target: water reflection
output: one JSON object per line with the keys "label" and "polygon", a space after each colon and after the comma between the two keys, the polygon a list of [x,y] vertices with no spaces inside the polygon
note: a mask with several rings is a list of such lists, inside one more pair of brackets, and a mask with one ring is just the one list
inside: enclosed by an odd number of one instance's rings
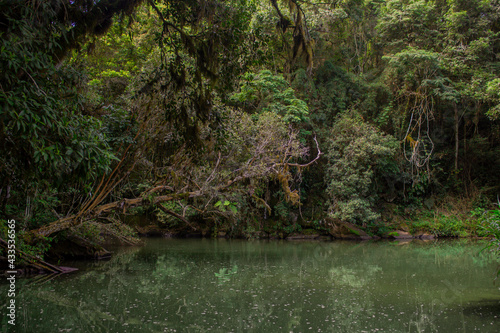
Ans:
{"label": "water reflection", "polygon": [[[497,264],[487,252],[479,253],[482,244],[461,241],[405,244],[399,247],[397,243],[307,242],[199,240],[175,240],[151,239],[142,247],[117,249],[114,257],[109,262],[71,263],[80,266],[80,272],[45,281],[19,280],[17,332],[26,332],[300,332],[498,332],[500,306],[500,291],[492,279]],[[6,285],[0,285],[0,293],[6,294]]]}

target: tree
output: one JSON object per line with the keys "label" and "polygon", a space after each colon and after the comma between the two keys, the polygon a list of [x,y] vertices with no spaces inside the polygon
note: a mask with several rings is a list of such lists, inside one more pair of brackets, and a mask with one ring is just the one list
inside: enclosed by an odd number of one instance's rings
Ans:
{"label": "tree", "polygon": [[328,161],[328,168],[325,181],[328,185],[327,192],[330,198],[329,213],[332,217],[345,221],[365,226],[379,219],[379,214],[375,209],[379,193],[383,193],[384,189],[385,178],[393,177],[398,170],[394,158],[398,144],[396,140],[389,135],[385,135],[376,128],[363,120],[360,116],[353,112],[346,112],[340,116],[331,130],[328,150],[326,154]]}
{"label": "tree", "polygon": [[240,91],[231,96],[232,100],[243,104],[249,113],[273,112],[283,117],[284,121],[288,123],[299,123],[308,121],[308,107],[306,103],[296,97],[294,91],[281,75],[273,75],[269,70],[263,70],[257,74],[247,73],[242,77]]}
{"label": "tree", "polygon": [[[4,216],[8,214],[6,205],[13,194],[26,198],[28,208],[30,201],[46,187],[40,180],[48,181],[56,187],[69,178],[75,182],[84,181],[92,181],[108,170],[115,157],[101,132],[102,125],[100,121],[82,114],[81,107],[79,73],[70,67],[59,65],[60,52],[65,46],[60,44],[67,31],[65,25],[58,20],[62,9],[50,2],[16,2],[2,3],[1,25],[0,90],[1,109],[0,118],[0,195],[1,200],[0,214]],[[26,210],[30,216],[30,207]]]}
{"label": "tree", "polygon": [[[393,95],[399,100],[393,104],[401,110],[415,110],[415,106],[425,111],[425,120],[422,124],[420,116],[405,118],[419,124],[416,128],[421,129],[423,123],[428,148],[452,161],[455,182],[464,184],[460,191],[476,193],[474,179],[481,176],[478,168],[473,168],[470,161],[483,159],[477,154],[481,149],[469,149],[480,140],[479,128],[489,128],[485,115],[495,104],[494,100],[489,99],[485,89],[498,72],[493,55],[498,47],[495,36],[498,31],[496,5],[496,1],[403,1],[396,0],[387,2],[383,9],[378,27],[381,42],[389,60],[387,69],[389,84],[397,94]],[[414,128],[410,121],[408,132],[411,136],[407,141],[413,148],[424,142],[414,138],[411,132]],[[451,139],[454,143],[453,149],[447,144]],[[428,173],[433,172],[432,168],[427,168]]]}

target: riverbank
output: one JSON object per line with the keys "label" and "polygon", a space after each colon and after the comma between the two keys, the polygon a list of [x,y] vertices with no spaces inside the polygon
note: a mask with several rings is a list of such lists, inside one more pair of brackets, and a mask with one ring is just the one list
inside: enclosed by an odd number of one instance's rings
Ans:
{"label": "riverbank", "polygon": [[137,231],[140,236],[149,237],[198,238],[235,238],[258,239],[314,239],[333,240],[337,239],[354,240],[363,240],[383,238],[390,239],[423,239],[446,238],[476,238],[493,237],[490,226],[493,213],[487,210],[478,209],[471,212],[420,211],[409,216],[404,214],[396,214],[392,212],[383,215],[381,220],[372,224],[356,225],[328,217],[319,218],[313,221],[305,221],[288,224],[278,221],[269,220],[264,223],[257,224],[250,224],[245,228],[236,229],[222,225],[215,226],[195,225],[196,230],[183,226],[170,227],[151,219],[144,223],[131,223],[130,226]]}
{"label": "riverbank", "polygon": [[[327,217],[311,221],[305,220],[288,223],[268,219],[264,221],[250,221],[245,225],[234,228],[235,224],[210,224],[203,221],[193,221],[188,225],[178,224],[174,226],[162,223],[153,216],[129,215],[122,218],[123,228],[127,233],[127,237],[116,232],[110,234],[104,231],[110,228],[97,230],[94,223],[82,223],[76,232],[57,235],[54,239],[37,242],[38,246],[46,250],[37,252],[35,247],[29,247],[30,261],[20,255],[16,260],[23,273],[34,274],[55,272],[59,270],[46,269],[48,263],[56,263],[69,259],[83,260],[91,259],[96,260],[109,259],[113,254],[107,250],[109,244],[118,243],[133,245],[142,245],[141,237],[180,238],[279,239],[293,241],[308,240],[329,241],[344,240],[361,241],[383,239],[395,240],[407,242],[412,240],[421,241],[429,241],[439,238],[481,238],[500,239],[500,229],[498,225],[500,214],[498,210],[477,210],[471,212],[441,211],[437,210],[433,211],[425,210],[410,214],[387,210],[378,223],[359,226]],[[39,258],[44,267],[34,265],[33,257]],[[6,263],[6,257],[0,257],[0,262]],[[499,243],[491,242],[493,248]],[[22,246],[25,242],[19,242]]]}

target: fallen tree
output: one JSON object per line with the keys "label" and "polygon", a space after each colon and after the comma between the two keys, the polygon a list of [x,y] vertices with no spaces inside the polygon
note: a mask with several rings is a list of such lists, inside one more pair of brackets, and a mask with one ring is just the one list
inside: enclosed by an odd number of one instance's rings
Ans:
{"label": "fallen tree", "polygon": [[[16,261],[19,262],[24,263],[24,267],[33,268],[37,270],[52,273],[63,273],[69,270],[66,268],[53,265],[39,258],[32,255],[16,249]],[[4,249],[7,253],[8,243],[4,239],[0,238],[0,247]]]}
{"label": "fallen tree", "polygon": [[[162,203],[171,201],[209,196],[213,196],[228,191],[242,181],[254,178],[274,177],[279,181],[285,193],[287,201],[298,204],[300,199],[297,191],[290,189],[290,168],[305,168],[316,162],[322,154],[317,141],[314,137],[317,153],[314,159],[305,164],[293,163],[289,161],[294,157],[304,157],[307,151],[302,149],[299,156],[289,148],[297,138],[297,132],[290,130],[288,139],[277,144],[268,140],[262,140],[262,145],[254,147],[255,154],[249,158],[237,169],[239,174],[231,179],[219,179],[219,185],[212,187],[211,182],[216,178],[217,170],[223,164],[220,153],[213,169],[201,184],[192,180],[185,180],[187,188],[190,183],[194,183],[197,190],[187,191],[179,193],[170,193],[156,196],[157,193],[174,191],[174,187],[167,185],[157,185],[143,192],[138,198],[128,198],[99,205],[116,185],[125,177],[116,177],[117,167],[102,187],[103,180],[98,188],[102,190],[95,195],[91,203],[87,203],[79,213],[60,219],[30,232],[36,237],[47,237],[59,232],[75,227],[83,222],[103,218],[107,215],[114,212],[126,213],[129,208],[140,206],[152,206],[157,207],[165,213],[181,220],[192,229],[197,230],[185,217],[162,206]],[[267,156],[279,156],[268,161],[264,167],[260,166],[257,170],[251,166],[259,157],[262,162],[262,154],[270,145],[278,148],[279,144],[283,144],[280,148],[281,155],[275,155],[276,151],[267,151]],[[262,202],[270,209],[266,202],[261,198],[256,199]],[[203,213],[204,209],[196,209]],[[116,180],[112,181],[113,176]],[[256,195],[248,194],[254,197]]]}

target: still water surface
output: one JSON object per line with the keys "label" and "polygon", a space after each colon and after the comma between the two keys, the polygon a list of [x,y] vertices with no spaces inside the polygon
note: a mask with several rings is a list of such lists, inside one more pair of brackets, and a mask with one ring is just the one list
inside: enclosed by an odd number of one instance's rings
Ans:
{"label": "still water surface", "polygon": [[[500,284],[492,283],[497,264],[489,253],[479,253],[484,244],[458,240],[448,241],[399,243],[395,242],[314,242],[148,239],[143,247],[118,247],[112,260],[104,262],[70,263],[81,271],[51,279],[18,279],[16,332],[319,332],[500,332]],[[6,294],[6,285],[0,285],[0,294]]]}

